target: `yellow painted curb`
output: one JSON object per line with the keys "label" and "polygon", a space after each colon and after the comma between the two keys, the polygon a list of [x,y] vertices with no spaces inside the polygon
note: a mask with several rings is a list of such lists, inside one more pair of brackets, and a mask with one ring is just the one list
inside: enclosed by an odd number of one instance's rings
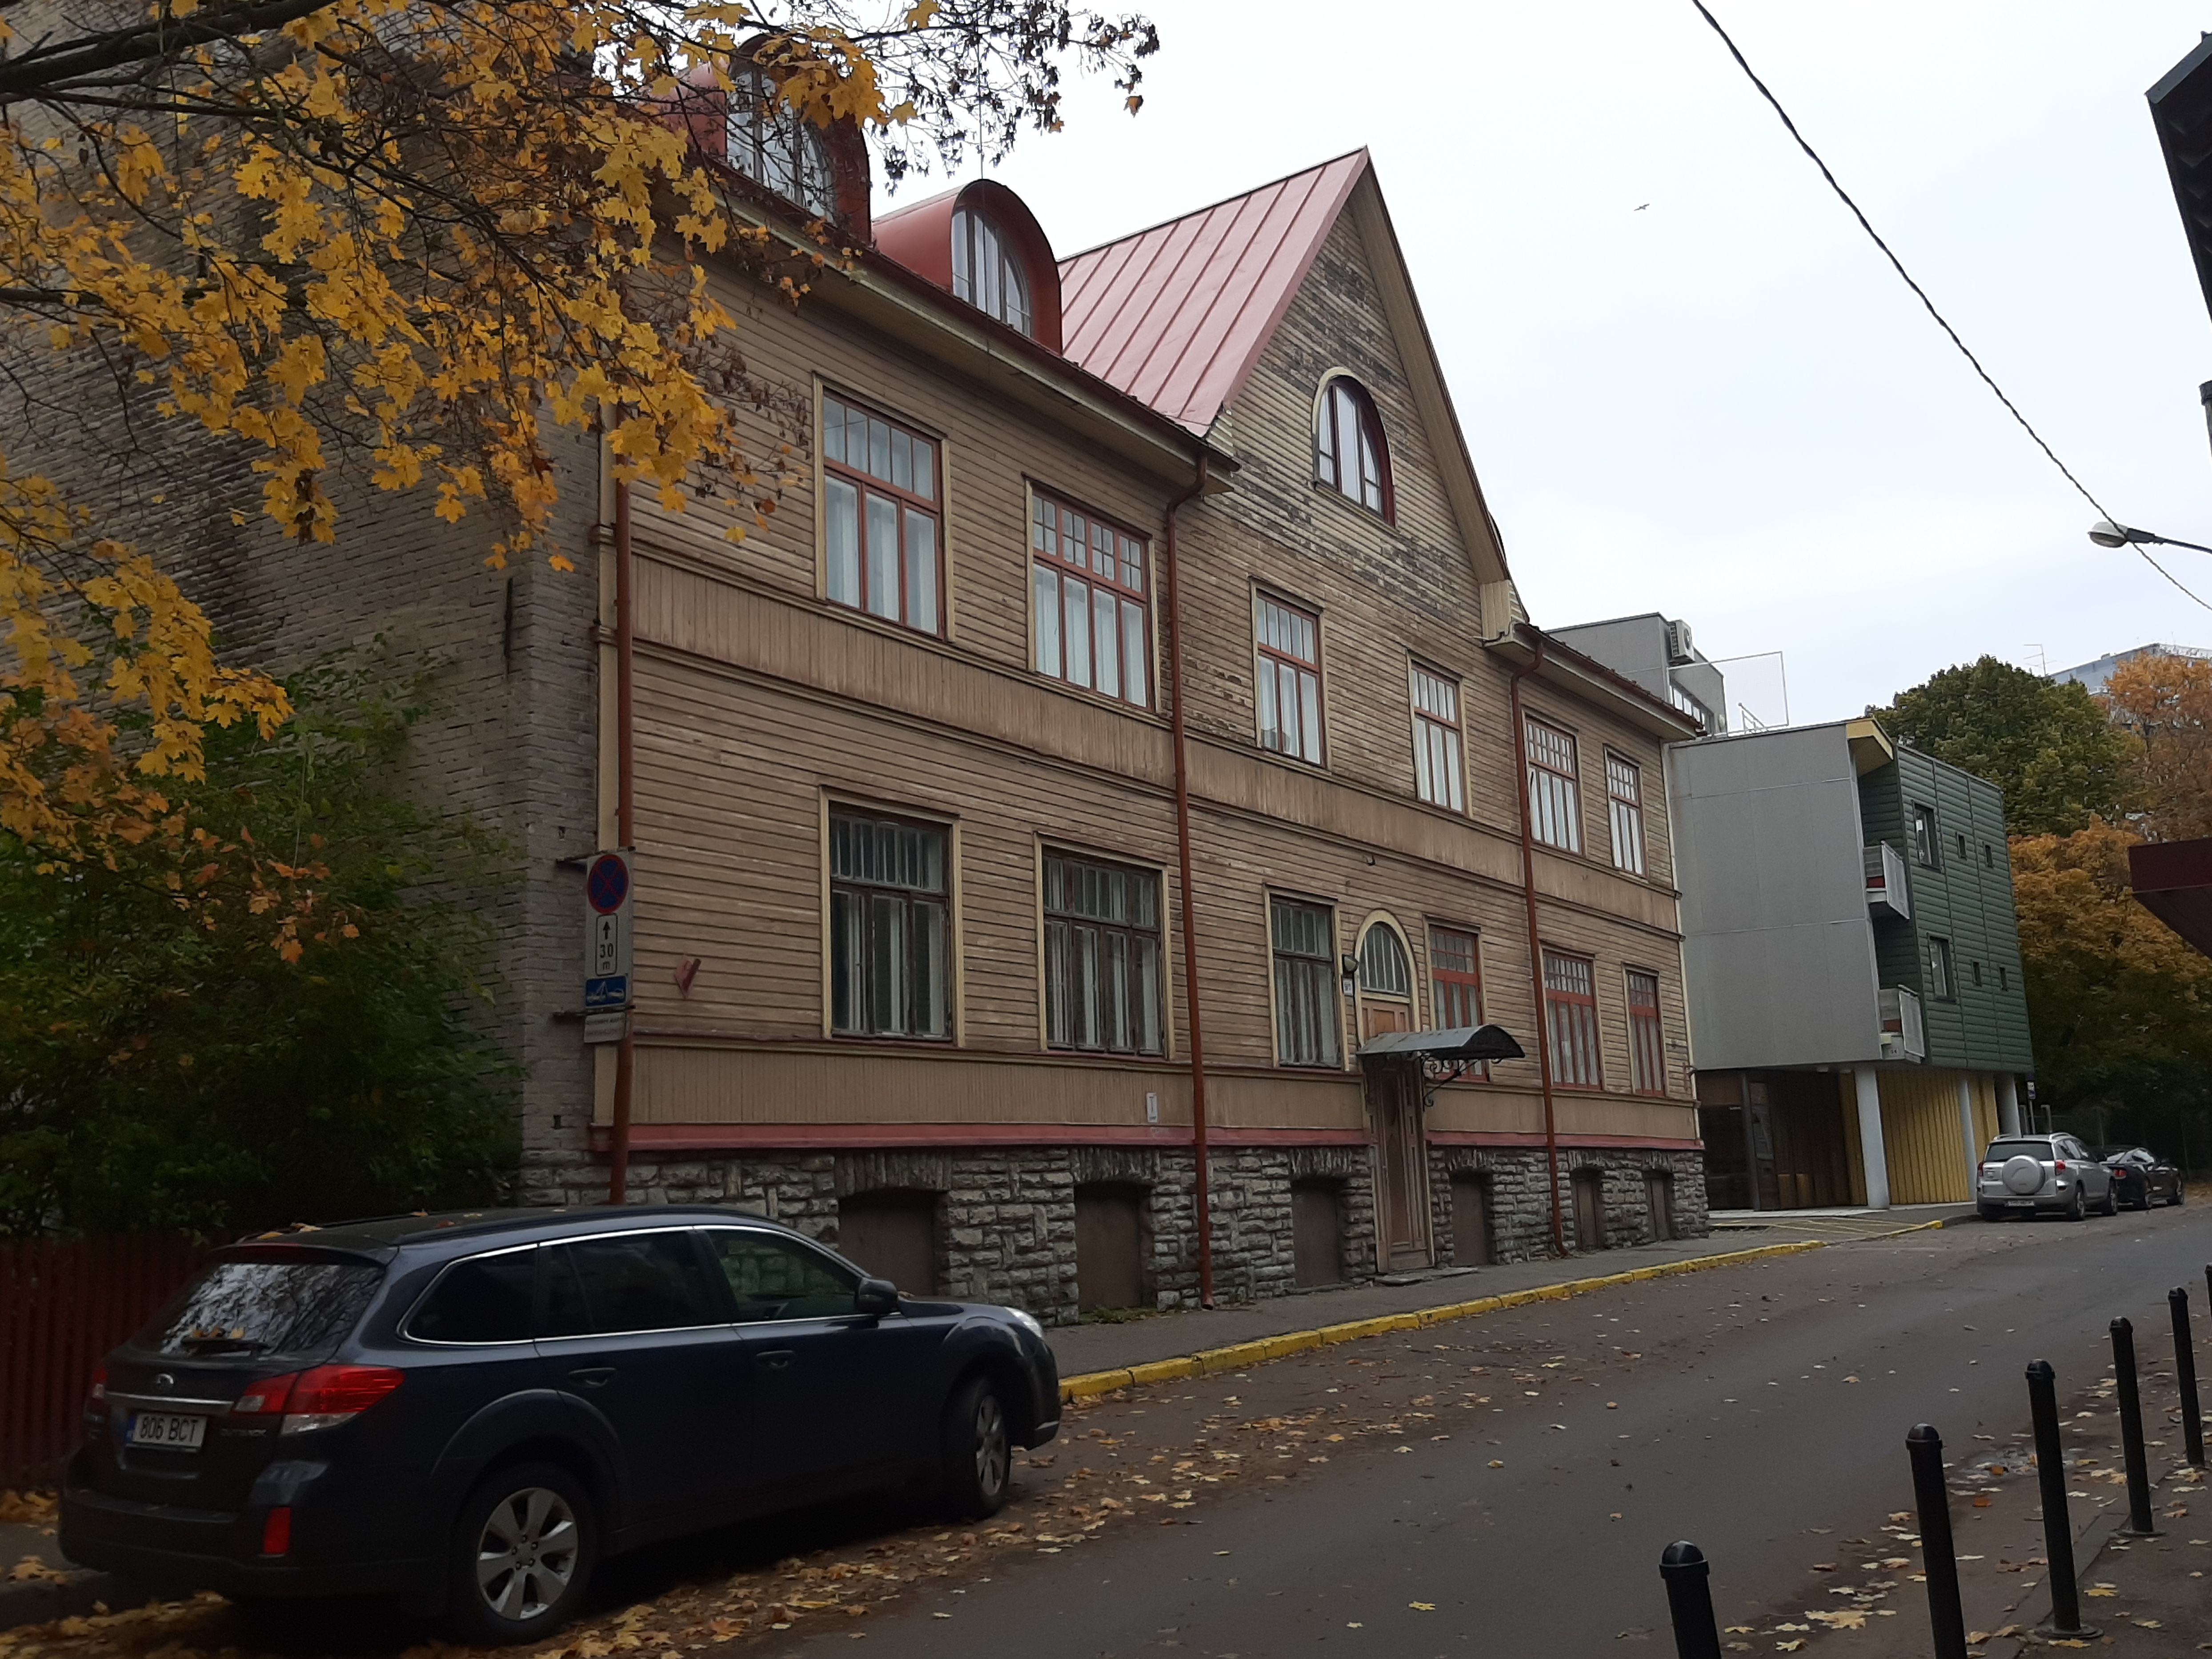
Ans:
{"label": "yellow painted curb", "polygon": [[[1354,1340],[1426,1328],[1450,1321],[1544,1301],[1557,1300],[1605,1288],[1823,1248],[1827,1240],[1802,1240],[1647,1266],[1617,1273],[1525,1289],[1468,1301],[1306,1329],[1125,1368],[1081,1374],[1062,1379],[1060,1391],[1063,1402],[1093,1397],[1126,1388],[1240,1370],[1293,1353]],[[1944,1225],[1940,1220],[1899,1231],[1909,1231]]]}

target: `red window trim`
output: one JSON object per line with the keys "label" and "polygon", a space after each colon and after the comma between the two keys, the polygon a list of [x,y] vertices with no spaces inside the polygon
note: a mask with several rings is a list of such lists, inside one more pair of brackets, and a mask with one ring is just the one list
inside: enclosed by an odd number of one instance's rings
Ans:
{"label": "red window trim", "polygon": [[[1632,1093],[1662,1098],[1668,1094],[1661,976],[1656,971],[1630,966],[1624,968],[1624,983],[1629,1026]],[[1650,981],[1652,1000],[1646,1005],[1637,1000],[1637,983],[1639,979]],[[1653,1086],[1644,1087],[1646,1058]],[[1650,1042],[1648,1056],[1644,1044],[1647,1034]]]}
{"label": "red window trim", "polygon": [[[1540,954],[1547,1036],[1553,1050],[1553,1087],[1581,1092],[1602,1092],[1605,1087],[1601,1030],[1598,1022],[1595,993],[1596,981],[1595,957],[1542,945]],[[1564,1080],[1556,1060],[1560,1053],[1561,1025],[1555,1013],[1561,1007],[1588,1009],[1587,1031],[1594,1079],[1589,1082]],[[1590,992],[1583,993],[1556,988],[1551,984],[1550,963],[1553,959],[1582,963],[1588,971]]]}
{"label": "red window trim", "polygon": [[[1480,928],[1461,923],[1431,920],[1426,922],[1430,977],[1431,1018],[1437,1029],[1450,1029],[1450,1024],[1439,1003],[1437,987],[1446,984],[1465,987],[1473,993],[1474,1022],[1482,1024],[1484,999]],[[1469,970],[1441,968],[1436,936],[1441,933],[1462,935],[1469,942],[1468,957],[1474,966]],[[1492,1081],[1491,1066],[1486,1060],[1461,1079],[1462,1081]]]}
{"label": "red window trim", "polygon": [[[1364,512],[1374,514],[1395,528],[1395,485],[1389,446],[1380,411],[1370,390],[1356,377],[1345,372],[1330,374],[1322,383],[1316,403],[1314,438],[1314,484]],[[1335,480],[1322,476],[1322,422],[1330,418],[1330,404],[1336,387],[1348,387],[1358,410],[1359,423],[1372,445],[1376,463],[1381,506],[1370,507],[1358,494],[1358,481],[1355,475],[1353,489],[1346,490],[1340,481],[1344,475],[1342,434],[1336,434]],[[1352,463],[1356,476],[1358,464],[1356,453]]]}
{"label": "red window trim", "polygon": [[[1109,516],[1097,513],[1073,498],[1033,479],[1027,482],[1030,503],[1027,530],[1032,610],[1035,603],[1036,569],[1042,566],[1061,580],[1075,569],[1092,589],[1103,588],[1138,606],[1141,615],[1141,659],[1146,679],[1142,699],[1128,696],[1126,654],[1117,674],[1123,689],[1110,694],[1068,678],[1066,671],[1067,650],[1063,608],[1060,623],[1060,670],[1052,671],[1037,664],[1036,617],[1031,615],[1031,670],[1073,690],[1130,708],[1152,711],[1158,707],[1158,664],[1155,659],[1151,586],[1154,553],[1149,538]],[[1048,553],[1037,546],[1039,504],[1049,506],[1135,544],[1141,556],[1140,583],[1133,586],[1119,578],[1126,565],[1126,553],[1116,546],[1116,577],[1104,578],[1096,569],[1094,555],[1079,567],[1063,556]],[[1065,539],[1065,520],[1058,521],[1058,533]],[[1093,640],[1094,680],[1097,673]]]}
{"label": "red window trim", "polygon": [[[1325,769],[1330,759],[1322,662],[1322,610],[1291,599],[1267,586],[1255,586],[1253,625],[1255,656],[1286,665],[1301,673],[1310,673],[1315,680],[1314,719],[1318,754],[1310,758],[1302,748],[1283,748],[1267,743],[1264,726],[1255,731],[1262,751]],[[1270,604],[1310,623],[1314,635],[1314,655],[1310,660],[1265,642],[1261,636],[1259,605]],[[1277,723],[1279,735],[1282,728],[1279,690]],[[1305,714],[1302,700],[1300,706],[1301,735]],[[1255,686],[1255,716],[1260,696]]]}
{"label": "red window trim", "polygon": [[[830,595],[830,604],[915,633],[938,638],[946,637],[949,611],[945,562],[944,439],[870,401],[825,385],[820,397],[824,407],[831,400],[929,445],[933,495],[921,495],[829,454],[825,421],[817,421],[817,444],[824,479],[834,477],[854,487],[862,495],[856,525],[859,599],[853,604]],[[898,616],[887,616],[869,607],[867,589],[869,561],[866,543],[866,497],[871,492],[898,503]],[[934,624],[927,628],[915,623],[906,616],[910,586],[906,509],[921,514],[934,522]],[[826,535],[821,555],[825,568],[829,556]]]}

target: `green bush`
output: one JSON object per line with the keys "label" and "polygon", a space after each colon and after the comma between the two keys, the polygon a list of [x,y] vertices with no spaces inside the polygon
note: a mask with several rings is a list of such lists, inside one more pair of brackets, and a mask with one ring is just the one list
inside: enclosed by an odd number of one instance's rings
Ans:
{"label": "green bush", "polygon": [[[495,890],[500,849],[488,836],[408,799],[392,783],[410,729],[424,715],[426,682],[342,662],[302,674],[288,684],[298,714],[269,741],[244,728],[214,734],[204,780],[173,791],[191,823],[219,839],[214,850],[159,842],[102,863],[46,867],[38,851],[0,836],[0,1237],[182,1230],[216,1235],[271,1224],[500,1200],[513,1187],[516,1069],[484,1032],[488,1000],[474,966],[485,957],[489,930],[470,903],[439,898]],[[300,916],[296,953],[278,949],[283,915]],[[238,878],[258,864],[260,884]]]}

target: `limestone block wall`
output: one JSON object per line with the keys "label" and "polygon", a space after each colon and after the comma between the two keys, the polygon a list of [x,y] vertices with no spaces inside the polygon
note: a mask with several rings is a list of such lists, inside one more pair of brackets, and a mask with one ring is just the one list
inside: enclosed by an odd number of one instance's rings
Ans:
{"label": "limestone block wall", "polygon": [[[1162,1310],[1194,1305],[1198,1296],[1194,1163],[1187,1148],[968,1147],[945,1151],[796,1152],[634,1161],[630,1180],[633,1201],[724,1203],[775,1219],[836,1247],[840,1198],[886,1188],[936,1193],[939,1285],[946,1296],[1009,1304],[1058,1323],[1077,1318],[1076,1188],[1109,1182],[1143,1189],[1145,1301]],[[1358,1146],[1218,1149],[1211,1158],[1215,1294],[1220,1301],[1246,1301],[1288,1294],[1295,1288],[1291,1194],[1294,1181],[1324,1180],[1339,1185],[1346,1275],[1362,1280],[1376,1273],[1374,1197],[1370,1149]],[[1448,1146],[1431,1153],[1439,1261],[1452,1260],[1450,1176],[1476,1171],[1491,1183],[1495,1259],[1504,1262],[1542,1257],[1551,1246],[1542,1149]],[[1645,1177],[1656,1170],[1673,1176],[1676,1233],[1692,1237],[1707,1232],[1700,1158],[1692,1153],[1567,1149],[1561,1157],[1561,1205],[1571,1212],[1572,1170],[1603,1169],[1607,1247],[1640,1243],[1652,1237]],[[595,1202],[604,1192],[601,1166],[580,1159],[571,1164],[570,1202]]]}

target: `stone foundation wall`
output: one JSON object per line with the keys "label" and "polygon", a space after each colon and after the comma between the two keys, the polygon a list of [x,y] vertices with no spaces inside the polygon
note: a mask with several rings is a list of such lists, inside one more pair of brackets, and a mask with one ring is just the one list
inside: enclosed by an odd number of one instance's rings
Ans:
{"label": "stone foundation wall", "polygon": [[[1438,1261],[1455,1260],[1453,1180],[1471,1176],[1482,1181],[1487,1192],[1492,1233],[1490,1258],[1501,1263],[1546,1256],[1551,1249],[1550,1207],[1547,1199],[1547,1158],[1543,1149],[1450,1146],[1431,1149],[1432,1211]],[[1678,1237],[1701,1237],[1710,1233],[1701,1153],[1630,1149],[1561,1147],[1559,1157],[1559,1189],[1563,1234],[1571,1250],[1576,1241],[1572,1184],[1577,1171],[1595,1169],[1602,1172],[1604,1249],[1647,1243],[1656,1237],[1647,1182],[1654,1173],[1671,1177],[1672,1233]]]}
{"label": "stone foundation wall", "polygon": [[[1076,1188],[1098,1182],[1144,1191],[1141,1270],[1146,1305],[1169,1310],[1197,1303],[1194,1164],[1184,1149],[1075,1146],[836,1152],[795,1152],[633,1161],[629,1180],[633,1201],[724,1203],[770,1218],[836,1246],[841,1198],[890,1188],[935,1193],[939,1290],[946,1296],[1011,1304],[1059,1323],[1078,1317]],[[1216,1298],[1246,1302],[1297,1290],[1291,1198],[1293,1182],[1321,1182],[1339,1195],[1345,1274],[1357,1281],[1376,1273],[1371,1155],[1364,1146],[1217,1150],[1210,1162]],[[1541,1148],[1433,1147],[1431,1156],[1437,1262],[1454,1261],[1452,1177],[1478,1176],[1489,1189],[1492,1261],[1516,1261],[1548,1255],[1551,1232]],[[1654,1236],[1646,1200],[1648,1173],[1672,1176],[1676,1235],[1694,1237],[1708,1231],[1698,1154],[1578,1148],[1560,1153],[1560,1195],[1571,1244],[1572,1171],[1603,1169],[1607,1247],[1642,1243]],[[582,1164],[563,1170],[562,1184],[536,1194],[542,1201],[591,1203],[604,1198],[604,1166]]]}

